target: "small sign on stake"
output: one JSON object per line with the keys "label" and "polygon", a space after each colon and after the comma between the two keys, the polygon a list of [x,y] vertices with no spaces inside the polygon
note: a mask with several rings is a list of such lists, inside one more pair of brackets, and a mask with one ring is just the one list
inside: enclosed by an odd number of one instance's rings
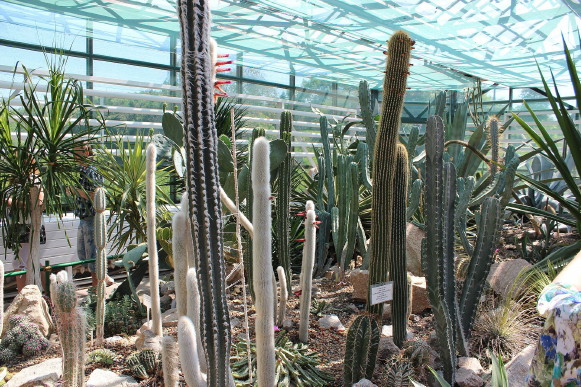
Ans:
{"label": "small sign on stake", "polygon": [[393,300],[393,283],[391,280],[390,282],[373,285],[371,287],[371,305],[373,305]]}

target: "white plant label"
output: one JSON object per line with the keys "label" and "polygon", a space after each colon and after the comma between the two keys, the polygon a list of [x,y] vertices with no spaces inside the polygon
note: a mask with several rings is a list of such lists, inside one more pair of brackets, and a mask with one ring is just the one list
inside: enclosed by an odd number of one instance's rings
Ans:
{"label": "white plant label", "polygon": [[393,300],[393,282],[389,282],[380,284],[372,285],[371,288],[371,305],[373,305]]}

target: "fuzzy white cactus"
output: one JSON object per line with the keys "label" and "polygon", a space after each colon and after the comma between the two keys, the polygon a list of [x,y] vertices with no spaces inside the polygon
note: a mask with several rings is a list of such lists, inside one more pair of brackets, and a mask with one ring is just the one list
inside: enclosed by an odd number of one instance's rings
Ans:
{"label": "fuzzy white cactus", "polygon": [[162,343],[162,365],[164,384],[165,387],[179,387],[179,369],[178,348],[178,344],[172,336],[164,336]]}
{"label": "fuzzy white cactus", "polygon": [[174,216],[172,222],[172,253],[174,268],[174,276],[176,303],[177,310],[179,316],[183,316],[187,315],[187,309],[188,301],[186,279],[188,268],[188,257],[187,240],[191,238],[191,234],[188,234],[187,229],[187,215],[182,211],[178,211]]}
{"label": "fuzzy white cactus", "polygon": [[305,243],[303,252],[302,273],[302,290],[300,298],[300,310],[299,333],[299,340],[304,343],[308,343],[309,316],[311,304],[312,278],[313,268],[315,256],[316,240],[316,226],[315,228],[316,215],[314,210],[311,209],[306,212],[305,223]]}
{"label": "fuzzy white cactus", "polygon": [[277,325],[280,327],[283,323],[285,318],[286,310],[286,306],[288,299],[288,289],[286,285],[285,274],[283,266],[277,266],[277,272],[279,281],[279,301],[278,312]]}
{"label": "fuzzy white cactus", "polygon": [[155,203],[156,181],[156,164],[157,152],[154,144],[149,144],[146,151],[146,190],[147,236],[149,263],[150,296],[151,295],[152,330],[155,335],[160,336],[163,334],[160,305],[159,282],[159,274],[156,235],[156,207]]}
{"label": "fuzzy white cactus", "polygon": [[200,334],[200,298],[197,274],[195,268],[191,267],[187,273],[187,292],[188,296],[187,309],[187,315],[193,323],[196,330],[198,357],[201,361],[199,366],[202,372],[207,372],[207,367],[206,360],[202,345]]}
{"label": "fuzzy white cactus", "polygon": [[253,149],[252,172],[253,204],[253,223],[255,231],[253,242],[253,282],[256,298],[255,302],[256,308],[256,317],[255,324],[257,355],[257,382],[259,387],[271,387],[275,385],[275,361],[274,324],[272,272],[271,211],[271,193],[270,180],[269,143],[263,136],[255,140]]}
{"label": "fuzzy white cactus", "polygon": [[182,366],[182,370],[186,382],[189,387],[207,387],[206,378],[200,368],[200,359],[198,355],[198,341],[196,329],[188,316],[180,316],[178,322],[178,331],[179,353],[180,361]]}

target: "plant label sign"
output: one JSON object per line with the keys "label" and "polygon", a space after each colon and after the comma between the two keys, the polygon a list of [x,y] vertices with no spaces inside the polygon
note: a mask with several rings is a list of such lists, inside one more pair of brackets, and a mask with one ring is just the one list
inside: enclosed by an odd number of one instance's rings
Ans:
{"label": "plant label sign", "polygon": [[373,305],[393,300],[393,282],[391,281],[389,282],[380,284],[372,285],[371,288],[371,305]]}

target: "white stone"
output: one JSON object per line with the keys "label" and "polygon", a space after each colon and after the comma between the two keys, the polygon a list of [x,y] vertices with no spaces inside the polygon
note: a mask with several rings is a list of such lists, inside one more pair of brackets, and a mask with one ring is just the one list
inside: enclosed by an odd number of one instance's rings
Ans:
{"label": "white stone", "polygon": [[514,387],[527,386],[527,379],[535,352],[536,346],[534,343],[524,348],[521,352],[520,352],[505,366],[508,380],[508,386]]}
{"label": "white stone", "polygon": [[288,319],[285,319],[282,324],[283,329],[285,329],[287,330],[292,328],[294,324],[292,320]]}
{"label": "white stone", "polygon": [[349,273],[348,280],[352,284],[353,288],[352,299],[365,302],[367,301],[368,291],[369,271],[367,270],[354,269]]}
{"label": "white stone", "polygon": [[235,318],[231,318],[230,322],[231,328],[234,328],[239,326],[240,325],[240,321],[239,319],[234,317]]}
{"label": "white stone", "polygon": [[421,263],[421,247],[422,241],[425,236],[425,231],[414,225],[409,222],[406,227],[406,269],[414,275],[417,276],[423,276],[424,274],[422,270]]}
{"label": "white stone", "polygon": [[484,370],[480,363],[478,359],[473,357],[460,357],[458,360],[458,368],[462,368],[469,369],[475,372],[479,376],[483,374]]}
{"label": "white stone", "polygon": [[135,379],[130,376],[126,375],[118,375],[111,371],[103,369],[95,369],[90,375],[86,385],[86,387],[136,387],[140,385]]}
{"label": "white stone", "polygon": [[124,338],[120,336],[113,336],[104,339],[104,343],[107,345],[125,345],[127,342],[128,341]]}
{"label": "white stone", "polygon": [[511,290],[512,289],[517,287],[516,281],[517,277],[522,270],[530,268],[532,265],[524,259],[514,259],[493,264],[491,267],[490,272],[486,280],[494,292],[505,298],[506,298]]}
{"label": "white stone", "polygon": [[337,315],[333,314],[329,314],[331,315],[326,315],[319,319],[318,322],[319,327],[325,329],[335,329],[339,331],[343,331],[346,329],[345,328],[339,319]]}
{"label": "white stone", "polygon": [[55,385],[62,375],[62,358],[54,358],[52,359],[46,360],[41,363],[23,369],[12,377],[5,387],[18,387],[28,385]]}
{"label": "white stone", "polygon": [[365,379],[362,379],[353,385],[352,387],[377,387],[377,385],[376,385],[367,379],[363,378]]}
{"label": "white stone", "polygon": [[459,368],[456,372],[455,381],[457,386],[462,387],[480,387],[484,385],[484,380],[476,373],[472,369],[466,368]]}
{"label": "white stone", "polygon": [[384,336],[389,337],[393,336],[393,326],[391,325],[383,325],[382,328],[381,335]]}
{"label": "white stone", "polygon": [[11,315],[23,315],[27,317],[29,321],[36,324],[39,328],[41,333],[47,338],[54,330],[53,322],[46,302],[43,298],[38,286],[34,285],[27,285],[22,289],[9,306],[4,315],[2,336],[5,334],[8,328],[8,320]]}

